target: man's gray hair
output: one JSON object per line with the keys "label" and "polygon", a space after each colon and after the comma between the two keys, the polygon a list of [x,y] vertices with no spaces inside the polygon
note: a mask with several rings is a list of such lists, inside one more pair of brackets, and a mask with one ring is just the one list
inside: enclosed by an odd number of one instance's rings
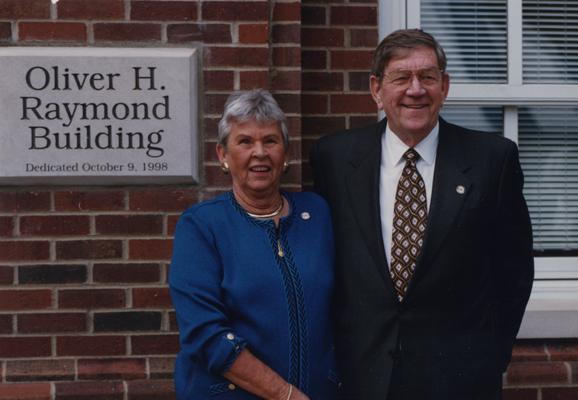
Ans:
{"label": "man's gray hair", "polygon": [[439,43],[431,34],[419,29],[402,29],[393,32],[384,38],[375,50],[372,65],[371,74],[375,76],[381,82],[384,71],[391,59],[396,57],[405,51],[422,47],[426,47],[434,50],[437,58],[439,69],[445,73],[447,62],[446,56],[442,47]]}
{"label": "man's gray hair", "polygon": [[225,104],[223,115],[218,125],[218,143],[223,146],[226,147],[231,128],[231,123],[240,123],[250,121],[255,121],[261,123],[278,123],[281,129],[284,147],[287,150],[289,146],[289,135],[285,115],[273,97],[267,90],[261,89],[256,89],[248,91],[242,91],[236,92],[230,95]]}

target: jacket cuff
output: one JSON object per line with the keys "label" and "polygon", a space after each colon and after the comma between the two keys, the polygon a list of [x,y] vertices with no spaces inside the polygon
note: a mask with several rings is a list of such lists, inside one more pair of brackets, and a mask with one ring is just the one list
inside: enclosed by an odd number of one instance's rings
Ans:
{"label": "jacket cuff", "polygon": [[229,331],[222,334],[214,340],[212,355],[209,359],[208,366],[209,372],[214,374],[221,375],[228,371],[240,353],[246,346],[246,341],[234,333]]}

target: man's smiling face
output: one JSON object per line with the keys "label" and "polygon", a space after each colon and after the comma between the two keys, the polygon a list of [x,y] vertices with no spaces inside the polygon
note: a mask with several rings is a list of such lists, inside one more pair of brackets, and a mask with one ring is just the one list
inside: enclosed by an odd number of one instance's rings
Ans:
{"label": "man's smiling face", "polygon": [[391,59],[384,69],[381,79],[372,75],[370,81],[370,87],[372,95],[378,107],[384,110],[391,130],[410,146],[417,144],[431,131],[438,121],[439,112],[449,91],[449,76],[440,71],[435,51],[427,47],[421,47],[414,49],[410,49]]}

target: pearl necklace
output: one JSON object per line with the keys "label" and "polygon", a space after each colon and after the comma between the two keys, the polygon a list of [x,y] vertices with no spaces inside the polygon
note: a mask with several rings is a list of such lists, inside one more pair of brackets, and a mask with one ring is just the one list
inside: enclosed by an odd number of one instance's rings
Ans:
{"label": "pearl necklace", "polygon": [[281,197],[281,202],[277,209],[276,208],[273,212],[266,214],[256,214],[246,211],[249,216],[259,219],[270,218],[274,217],[280,214],[283,208],[284,204],[284,199],[285,198]]}

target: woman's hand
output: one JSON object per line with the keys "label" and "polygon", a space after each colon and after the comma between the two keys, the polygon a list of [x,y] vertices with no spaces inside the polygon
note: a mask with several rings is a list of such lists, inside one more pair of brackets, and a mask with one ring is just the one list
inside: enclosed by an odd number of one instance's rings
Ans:
{"label": "woman's hand", "polygon": [[247,391],[263,399],[276,400],[309,400],[309,398],[297,388],[287,382],[274,371],[254,356],[249,350],[245,348],[240,353],[227,372],[224,374],[225,378]]}

